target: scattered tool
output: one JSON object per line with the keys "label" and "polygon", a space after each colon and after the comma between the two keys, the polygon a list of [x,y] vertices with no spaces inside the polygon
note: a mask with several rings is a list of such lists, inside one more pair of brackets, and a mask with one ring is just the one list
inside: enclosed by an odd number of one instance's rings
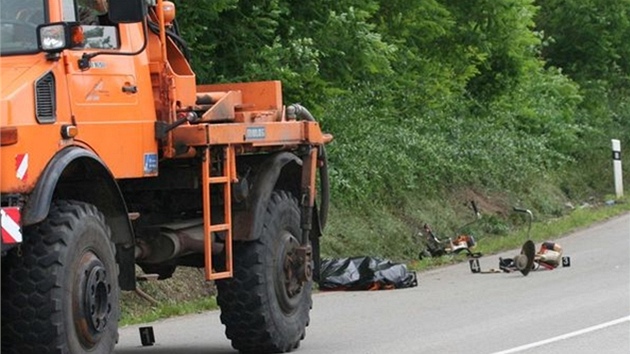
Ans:
{"label": "scattered tool", "polygon": [[563,256],[563,248],[558,244],[551,241],[544,241],[537,253],[535,243],[530,239],[531,224],[534,216],[530,210],[514,207],[513,211],[528,214],[528,224],[527,239],[521,248],[521,252],[512,258],[499,258],[499,269],[493,269],[485,270],[481,269],[478,258],[469,260],[469,266],[472,273],[482,273],[482,274],[519,271],[526,277],[532,270],[545,269],[550,270],[554,269],[560,265],[564,267],[570,267],[571,261],[569,256]]}
{"label": "scattered tool", "polygon": [[471,221],[457,229],[455,233],[456,237],[453,238],[449,237],[448,240],[442,240],[438,238],[432,230],[429,224],[425,223],[423,227],[424,233],[419,231],[418,235],[422,237],[427,247],[427,249],[419,254],[419,259],[421,259],[425,256],[438,257],[449,254],[457,254],[464,253],[469,257],[474,258],[478,258],[483,255],[479,252],[473,252],[473,249],[476,245],[476,241],[473,235],[470,234],[462,233],[465,228],[477,222],[481,217],[475,202],[471,200],[471,205],[475,215],[475,220]]}

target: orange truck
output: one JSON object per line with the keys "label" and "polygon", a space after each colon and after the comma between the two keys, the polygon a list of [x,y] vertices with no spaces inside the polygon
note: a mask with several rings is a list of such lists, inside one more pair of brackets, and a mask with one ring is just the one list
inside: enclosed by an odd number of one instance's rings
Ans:
{"label": "orange truck", "polygon": [[188,50],[176,27],[174,3],[158,0],[2,0],[0,7],[0,117],[1,141],[0,167],[2,247],[1,328],[3,353],[112,353],[118,338],[120,290],[135,290],[138,277],[170,278],[178,266],[204,268],[206,281],[215,281],[224,329],[234,348],[243,352],[286,352],[298,347],[309,321],[312,285],[318,274],[319,241],[326,219],[329,200],[325,146],[333,137],[324,133],[309,111],[299,104],[284,106],[279,81],[226,84],[197,84],[188,59]]}

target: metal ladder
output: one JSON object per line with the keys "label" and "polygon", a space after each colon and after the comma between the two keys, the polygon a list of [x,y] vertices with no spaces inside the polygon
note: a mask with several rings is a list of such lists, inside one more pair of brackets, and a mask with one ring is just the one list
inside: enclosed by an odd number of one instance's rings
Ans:
{"label": "metal ladder", "polygon": [[[218,175],[212,176],[212,160],[211,147],[207,146],[204,152],[202,164],[202,182],[203,204],[204,236],[205,264],[205,278],[207,281],[212,280],[229,278],[233,276],[232,232],[231,184],[233,178],[236,174],[235,152],[233,146],[228,145],[212,148],[221,150],[223,160],[219,159],[218,169],[220,170]],[[225,261],[224,270],[220,271],[215,271],[212,259],[212,232],[226,232],[224,251]],[[224,214],[223,223],[213,224],[211,214],[211,190],[212,186],[223,186],[223,198]]]}

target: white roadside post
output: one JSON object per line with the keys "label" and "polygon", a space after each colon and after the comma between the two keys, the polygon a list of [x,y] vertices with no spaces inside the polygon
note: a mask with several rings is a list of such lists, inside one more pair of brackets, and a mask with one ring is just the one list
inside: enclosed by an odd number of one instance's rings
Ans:
{"label": "white roadside post", "polygon": [[614,174],[615,187],[616,195],[619,198],[623,197],[623,187],[622,174],[621,153],[620,140],[612,139],[612,146]]}

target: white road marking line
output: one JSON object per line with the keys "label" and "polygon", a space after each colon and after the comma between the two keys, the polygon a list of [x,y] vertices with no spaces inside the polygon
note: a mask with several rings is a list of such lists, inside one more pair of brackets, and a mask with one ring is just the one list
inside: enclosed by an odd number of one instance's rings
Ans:
{"label": "white road marking line", "polygon": [[554,342],[566,339],[577,336],[609,327],[616,325],[621,323],[630,321],[630,315],[625,317],[621,318],[608,322],[597,325],[561,335],[544,340],[524,345],[506,350],[498,352],[492,354],[507,354],[520,352],[529,349],[537,347]]}

